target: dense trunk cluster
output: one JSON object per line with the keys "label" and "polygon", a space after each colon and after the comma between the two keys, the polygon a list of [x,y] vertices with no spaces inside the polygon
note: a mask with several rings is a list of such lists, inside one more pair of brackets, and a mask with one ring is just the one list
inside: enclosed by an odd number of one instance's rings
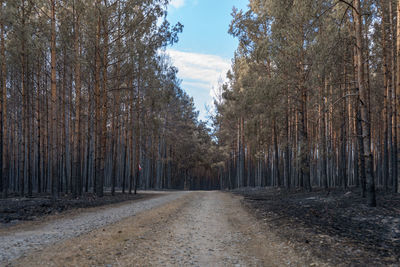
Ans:
{"label": "dense trunk cluster", "polygon": [[1,87],[0,130],[0,189],[5,197],[11,193],[17,193],[22,196],[37,193],[51,193],[56,199],[62,192],[79,196],[84,192],[92,191],[101,197],[108,188],[114,195],[116,188],[126,192],[135,192],[139,188],[182,188],[199,184],[193,177],[211,177],[207,163],[202,163],[194,157],[203,154],[202,148],[211,142],[207,127],[198,121],[193,101],[180,87],[180,81],[176,78],[177,70],[170,63],[162,49],[178,41],[177,34],[182,31],[182,24],[170,25],[165,19],[168,1],[162,0],[141,1],[109,0],[88,1],[84,0],[1,0],[0,5],[0,53],[0,83]]}
{"label": "dense trunk cluster", "polygon": [[224,162],[222,188],[246,186],[270,186],[303,187],[311,191],[313,187],[360,187],[368,199],[368,205],[375,206],[375,186],[399,192],[398,164],[400,73],[400,26],[398,18],[400,3],[394,0],[369,1],[311,0],[278,1],[274,0],[250,0],[248,11],[234,10],[230,33],[239,39],[239,45],[233,61],[232,70],[228,75],[229,82],[221,88],[221,100],[216,102],[217,112],[214,121],[219,144],[227,153]]}

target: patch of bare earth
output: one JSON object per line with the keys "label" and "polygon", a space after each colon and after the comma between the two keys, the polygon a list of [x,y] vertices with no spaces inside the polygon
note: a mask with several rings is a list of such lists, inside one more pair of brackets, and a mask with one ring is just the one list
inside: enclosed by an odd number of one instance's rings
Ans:
{"label": "patch of bare earth", "polygon": [[325,266],[322,262],[315,261],[310,253],[298,253],[289,241],[281,238],[250,214],[243,207],[240,202],[241,197],[221,192],[190,192],[177,199],[127,218],[115,223],[41,249],[30,253],[14,261],[8,263],[9,266],[191,266]]}

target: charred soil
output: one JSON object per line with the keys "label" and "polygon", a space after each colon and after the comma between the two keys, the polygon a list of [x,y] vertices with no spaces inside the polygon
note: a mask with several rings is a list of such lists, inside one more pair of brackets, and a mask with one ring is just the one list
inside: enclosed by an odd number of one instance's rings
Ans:
{"label": "charred soil", "polygon": [[378,207],[374,208],[368,207],[358,191],[354,190],[319,190],[311,192],[299,191],[292,191],[270,188],[246,189],[236,190],[235,193],[244,196],[243,202],[256,216],[266,222],[266,226],[271,228],[280,236],[293,242],[298,249],[304,251],[311,251],[313,255],[328,263],[335,265],[354,265],[359,266],[398,265],[400,261],[400,195],[382,192],[378,192]]}
{"label": "charred soil", "polygon": [[48,195],[36,195],[30,198],[13,196],[6,199],[0,199],[0,228],[14,225],[22,221],[32,221],[37,220],[49,215],[59,214],[68,210],[86,208],[96,207],[144,198],[145,197],[151,197],[151,194],[127,194],[117,193],[113,196],[109,193],[107,193],[101,198],[96,197],[93,193],[85,193],[84,195],[74,199],[72,196],[64,195],[55,201]]}

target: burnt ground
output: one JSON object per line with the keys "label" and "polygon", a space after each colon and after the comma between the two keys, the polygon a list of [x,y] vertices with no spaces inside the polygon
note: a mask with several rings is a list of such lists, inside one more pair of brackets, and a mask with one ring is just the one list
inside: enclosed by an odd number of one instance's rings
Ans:
{"label": "burnt ground", "polygon": [[332,265],[369,266],[400,266],[400,194],[395,194],[384,192],[379,192],[377,197],[378,207],[374,208],[368,207],[358,191],[354,190],[332,190],[328,191],[318,190],[312,192],[296,191],[288,191],[283,189],[263,188],[261,189],[243,189],[233,192],[244,196],[243,202],[257,217],[265,222],[266,227],[269,227],[280,236],[290,241],[296,249],[303,253],[310,253],[314,256]]}
{"label": "burnt ground", "polygon": [[146,197],[147,198],[151,196],[151,194],[128,194],[116,193],[114,197],[109,193],[105,193],[104,197],[100,198],[91,193],[85,193],[83,196],[76,198],[66,195],[61,196],[55,202],[50,195],[35,195],[29,198],[25,197],[11,196],[6,199],[0,199],[0,228],[12,225],[22,221],[32,221],[37,220],[45,216],[59,214],[68,210],[101,206],[139,199]]}

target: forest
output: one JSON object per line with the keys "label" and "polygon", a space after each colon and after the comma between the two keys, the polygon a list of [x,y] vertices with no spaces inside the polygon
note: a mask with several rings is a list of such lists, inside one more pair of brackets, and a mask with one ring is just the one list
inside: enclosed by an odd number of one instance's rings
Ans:
{"label": "forest", "polygon": [[[242,0],[246,4],[231,10],[231,0],[0,0],[0,266],[398,266],[400,262],[400,0]],[[204,58],[202,75],[220,63],[227,66],[218,87],[203,90],[214,98],[205,119],[199,110],[197,96],[182,73],[199,70],[175,62],[171,47],[177,47],[176,53],[190,55],[189,64],[194,65]],[[219,31],[211,31],[210,27],[223,29],[234,42],[228,63],[219,55],[197,50],[192,39],[193,50],[179,46],[187,29],[213,46],[229,47],[212,38]],[[209,30],[206,36],[182,18],[193,15],[193,9],[208,21],[194,21]],[[215,17],[209,8],[216,6],[221,17]],[[172,9],[177,17],[169,16]]]}
{"label": "forest", "polygon": [[167,0],[141,1],[87,1],[83,0],[65,1],[1,1],[1,99],[0,122],[1,126],[0,147],[0,187],[4,198],[11,194],[32,196],[33,193],[50,193],[56,198],[62,193],[78,196],[84,192],[93,191],[98,196],[102,196],[105,189],[115,192],[116,188],[130,193],[138,188],[185,188],[200,186],[189,182],[189,172],[192,177],[209,177],[209,159],[201,157],[212,143],[205,123],[199,122],[192,98],[181,88],[176,69],[163,50],[178,41],[178,34],[184,29],[182,24],[171,25],[166,19]]}
{"label": "forest", "polygon": [[324,188],[360,188],[371,207],[376,205],[376,188],[400,193],[398,164],[400,111],[399,107],[400,89],[400,22],[400,2],[389,0],[351,0],[298,1],[250,0],[248,10],[233,10],[229,33],[240,41],[233,60],[232,69],[228,74],[229,81],[220,88],[219,97],[215,102],[217,112],[214,120],[216,140],[224,155],[225,159],[220,171],[222,187],[234,188],[246,186],[254,187],[269,186],[292,188],[304,188],[311,191],[313,187]]}
{"label": "forest", "polygon": [[400,109],[400,39],[399,2],[391,0],[348,1],[344,0],[304,1],[250,0],[247,10],[233,9],[229,33],[239,41],[226,81],[218,89],[214,110],[208,121],[200,121],[192,99],[185,91],[178,76],[179,71],[172,63],[165,49],[177,42],[184,26],[180,23],[172,26],[167,19],[168,0],[139,1],[109,0],[39,1],[1,1],[0,23],[1,80],[0,137],[0,187],[3,197],[10,195],[31,196],[35,193],[51,193],[55,199],[62,193],[78,196],[85,192],[92,192],[101,197],[105,190],[134,193],[138,189],[228,189],[266,186],[292,188],[359,188],[371,207],[376,205],[376,189],[400,192],[398,164]]}

